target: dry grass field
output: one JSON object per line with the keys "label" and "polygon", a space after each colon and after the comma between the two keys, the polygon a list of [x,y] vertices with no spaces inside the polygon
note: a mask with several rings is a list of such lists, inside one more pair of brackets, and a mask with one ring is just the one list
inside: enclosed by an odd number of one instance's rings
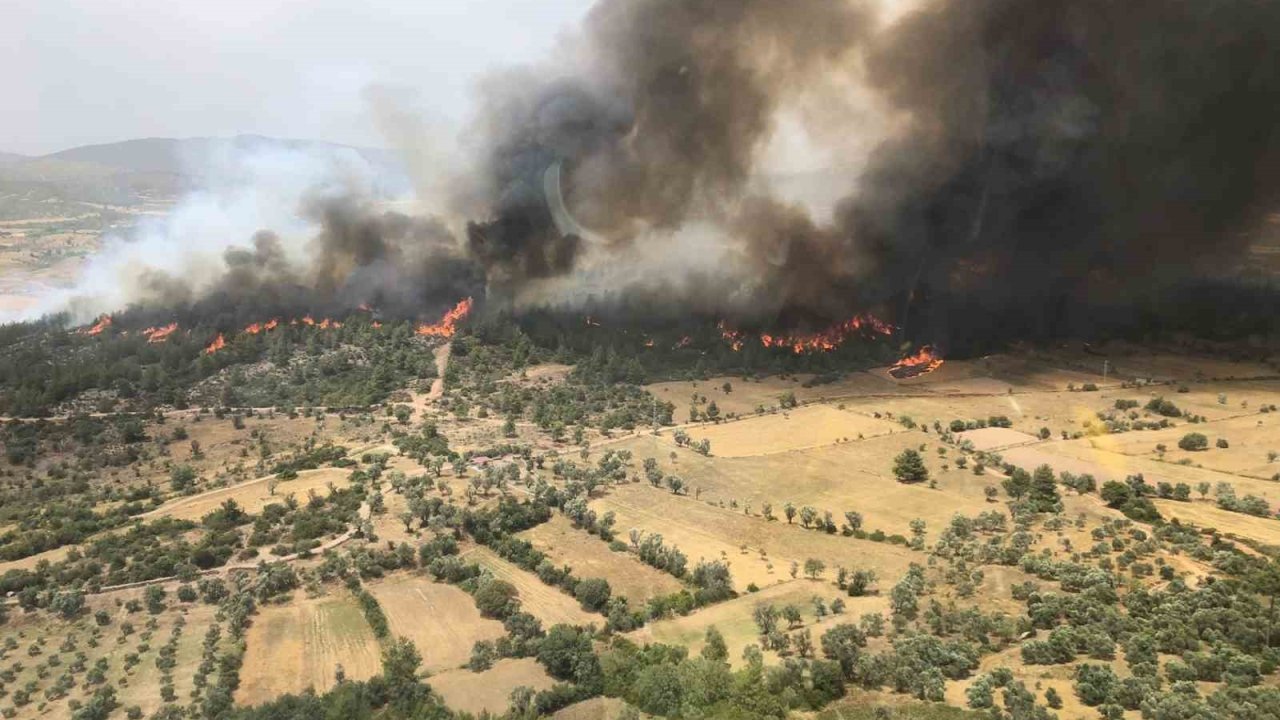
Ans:
{"label": "dry grass field", "polygon": [[1219,508],[1211,502],[1181,502],[1165,500],[1154,500],[1155,504],[1165,518],[1177,519],[1186,524],[1191,524],[1203,529],[1214,529],[1224,534],[1254,541],[1262,544],[1280,547],[1280,519],[1259,517],[1227,511]]}
{"label": "dry grass field", "polygon": [[[1135,432],[1095,439],[1092,445],[1111,452],[1136,457],[1159,458],[1168,463],[1185,463],[1221,472],[1243,475],[1267,481],[1280,471],[1280,459],[1271,460],[1269,452],[1280,453],[1280,413],[1252,414],[1198,424],[1179,423],[1176,427],[1156,431]],[[1206,451],[1183,451],[1178,448],[1178,442],[1187,432],[1200,432],[1208,437],[1211,447]],[[1222,438],[1229,443],[1229,448],[1217,448],[1215,442]],[[1166,449],[1163,453],[1157,450],[1157,445],[1164,445]]]}
{"label": "dry grass field", "polygon": [[[736,666],[742,665],[742,651],[747,645],[760,643],[758,629],[753,619],[753,611],[760,605],[775,605],[779,610],[788,605],[795,605],[801,612],[805,627],[810,629],[816,640],[829,626],[845,622],[857,623],[863,613],[888,613],[887,596],[847,597],[830,582],[799,579],[770,587],[757,593],[749,593],[689,615],[655,622],[629,634],[629,638],[638,643],[653,642],[686,646],[694,656],[704,646],[707,629],[713,626],[724,636],[729,653],[729,661]],[[828,604],[837,597],[843,597],[847,605],[843,614],[817,618],[813,601],[816,596]],[[765,657],[776,662],[778,657],[770,651]]]}
{"label": "dry grass field", "polygon": [[632,553],[610,551],[606,543],[599,538],[575,527],[562,515],[557,514],[548,522],[521,533],[521,537],[549,556],[558,565],[570,565],[578,577],[601,577],[609,582],[614,596],[626,597],[633,607],[640,607],[651,597],[669,594],[680,590],[683,586],[678,580],[639,561]]}
{"label": "dry grass field", "polygon": [[[957,512],[972,516],[991,508],[983,497],[983,488],[995,480],[958,469],[950,461],[950,457],[938,455],[934,437],[918,433],[898,433],[822,447],[757,457],[720,458],[713,447],[710,459],[686,450],[679,450],[674,464],[670,459],[672,448],[663,438],[639,437],[622,444],[638,458],[655,457],[664,472],[682,477],[698,499],[732,506],[736,501],[739,515],[748,502],[753,516],[761,515],[765,502],[772,504],[772,513],[785,526],[783,508],[788,501],[799,508],[809,504],[820,512],[829,510],[840,524],[846,511],[862,512],[866,530],[881,529],[889,534],[908,534],[911,519],[924,519],[931,531],[941,528]],[[926,462],[938,487],[898,483],[892,476],[893,458],[907,448],[917,448],[927,444]]]}
{"label": "dry grass field", "polygon": [[236,485],[169,502],[148,513],[143,517],[160,516],[182,519],[198,520],[228,500],[233,500],[247,512],[258,513],[267,505],[273,503],[283,503],[286,497],[292,493],[300,501],[305,501],[309,492],[314,492],[322,496],[328,494],[328,487],[331,483],[337,487],[345,487],[351,470],[341,468],[318,468],[320,469],[299,471],[297,479],[279,482],[273,495],[270,487],[271,475]]}
{"label": "dry grass field", "polygon": [[598,697],[571,705],[559,711],[552,716],[556,720],[618,720],[626,710],[628,706],[625,701],[615,698]]}
{"label": "dry grass field", "polygon": [[700,426],[687,430],[693,438],[710,440],[714,455],[720,457],[749,457],[812,448],[903,431],[902,426],[884,420],[848,412],[827,404],[821,404],[715,425]]}
{"label": "dry grass field", "polygon": [[736,589],[742,592],[752,583],[762,588],[789,580],[790,565],[814,558],[822,559],[829,567],[874,568],[882,578],[898,578],[911,562],[922,559],[903,547],[832,535],[787,524],[785,519],[772,522],[682,496],[640,485],[616,486],[607,496],[594,502],[593,507],[600,513],[611,511],[617,514],[617,527],[623,534],[635,527],[646,534],[659,533],[667,545],[677,547],[689,557],[691,567],[699,560],[725,560],[730,567]]}
{"label": "dry grass field", "polygon": [[443,697],[445,704],[453,710],[477,715],[483,712],[499,715],[509,709],[511,692],[519,687],[529,687],[536,691],[546,690],[556,683],[533,658],[499,660],[491,669],[477,673],[463,668],[435,675],[428,679],[428,684]]}
{"label": "dry grass field", "polygon": [[379,646],[354,599],[341,590],[335,595],[315,599],[296,597],[288,604],[261,607],[247,635],[247,649],[241,674],[241,684],[236,696],[237,702],[247,705],[261,703],[285,693],[299,693],[311,687],[320,693],[335,685],[335,671],[340,664],[347,678],[358,680],[368,679],[382,671]]}
{"label": "dry grass field", "polygon": [[469,594],[453,586],[432,582],[428,578],[416,575],[398,574],[384,580],[368,584],[367,588],[378,600],[388,619],[392,635],[408,637],[417,647],[423,658],[423,670],[433,673],[456,668],[468,661],[474,642],[502,637],[505,633],[501,622],[482,618]]}
{"label": "dry grass field", "polygon": [[477,563],[492,573],[496,578],[509,582],[517,588],[523,611],[528,612],[541,620],[545,628],[556,624],[591,625],[603,626],[605,620],[602,616],[584,611],[575,600],[557,589],[541,582],[536,576],[501,558],[487,548],[477,547],[462,554],[465,560]]}
{"label": "dry grass field", "polygon": [[[673,417],[678,422],[687,421],[693,394],[715,400],[723,416],[734,414],[741,416],[753,414],[760,408],[767,410],[778,407],[780,397],[786,393],[793,393],[799,402],[805,403],[822,399],[866,395],[891,395],[910,392],[893,381],[863,373],[853,373],[838,382],[805,388],[803,383],[812,377],[808,375],[800,375],[785,379],[777,377],[746,380],[740,377],[721,376],[699,381],[677,381],[651,384],[645,388],[661,400],[673,403],[676,409]],[[730,392],[725,393],[723,387],[726,382],[732,386]]]}

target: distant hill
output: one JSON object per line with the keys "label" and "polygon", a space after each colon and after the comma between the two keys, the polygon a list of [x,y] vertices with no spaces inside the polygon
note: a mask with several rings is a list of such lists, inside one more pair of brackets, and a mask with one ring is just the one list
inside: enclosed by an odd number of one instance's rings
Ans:
{"label": "distant hill", "polygon": [[352,152],[367,160],[378,172],[391,176],[400,174],[399,164],[393,154],[384,150],[354,147],[319,141],[274,138],[252,135],[241,135],[229,138],[147,138],[78,147],[36,157],[0,153],[0,194],[10,194],[30,199],[50,198],[124,204],[144,198],[173,196],[199,186],[209,159],[248,151],[277,149],[325,152]]}

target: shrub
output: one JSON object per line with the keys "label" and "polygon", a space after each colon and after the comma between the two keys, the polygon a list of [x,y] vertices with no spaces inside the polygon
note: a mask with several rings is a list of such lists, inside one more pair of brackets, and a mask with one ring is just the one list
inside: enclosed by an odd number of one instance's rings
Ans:
{"label": "shrub", "polygon": [[1196,432],[1185,434],[1179,441],[1178,445],[1182,450],[1191,451],[1200,451],[1208,448],[1208,439],[1204,434]]}

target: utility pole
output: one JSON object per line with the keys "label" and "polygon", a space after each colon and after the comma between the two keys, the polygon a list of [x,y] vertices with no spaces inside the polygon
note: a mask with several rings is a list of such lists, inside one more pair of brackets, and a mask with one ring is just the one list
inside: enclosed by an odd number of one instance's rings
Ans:
{"label": "utility pole", "polygon": [[1103,380],[1105,385],[1107,380],[1109,368],[1109,360],[1104,359],[1103,368]]}

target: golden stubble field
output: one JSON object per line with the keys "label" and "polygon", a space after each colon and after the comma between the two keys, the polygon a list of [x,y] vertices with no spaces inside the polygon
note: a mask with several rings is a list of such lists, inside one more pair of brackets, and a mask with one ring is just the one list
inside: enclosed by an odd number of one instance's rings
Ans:
{"label": "golden stubble field", "polygon": [[265,606],[259,609],[247,634],[245,658],[241,672],[241,684],[236,694],[237,702],[244,705],[260,704],[285,693],[299,693],[311,687],[321,693],[336,684],[336,671],[340,665],[346,677],[355,680],[366,680],[382,671],[379,645],[354,598],[344,591],[335,591],[332,595],[315,598],[296,597],[286,604]]}
{"label": "golden stubble field", "polygon": [[548,522],[521,533],[520,537],[530,542],[539,550],[547,554],[556,565],[570,565],[579,578],[603,578],[609,582],[613,595],[626,597],[633,608],[641,607],[649,598],[679,591],[683,586],[678,580],[639,561],[633,553],[611,551],[606,542],[584,530],[575,528],[563,515],[556,515]]}
{"label": "golden stubble field", "polygon": [[367,589],[378,601],[387,617],[392,635],[406,637],[413,641],[423,658],[422,668],[430,674],[458,668],[466,662],[475,643],[482,640],[494,640],[505,635],[502,622],[481,617],[470,595],[458,588],[434,582],[420,575],[397,574],[389,578],[368,584]]}
{"label": "golden stubble field", "polygon": [[476,673],[466,669],[459,669],[434,675],[426,680],[432,689],[441,695],[446,704],[455,711],[477,715],[486,712],[496,716],[509,709],[511,692],[520,687],[527,687],[537,691],[548,689],[557,684],[534,658],[509,659],[497,661],[491,669]]}

